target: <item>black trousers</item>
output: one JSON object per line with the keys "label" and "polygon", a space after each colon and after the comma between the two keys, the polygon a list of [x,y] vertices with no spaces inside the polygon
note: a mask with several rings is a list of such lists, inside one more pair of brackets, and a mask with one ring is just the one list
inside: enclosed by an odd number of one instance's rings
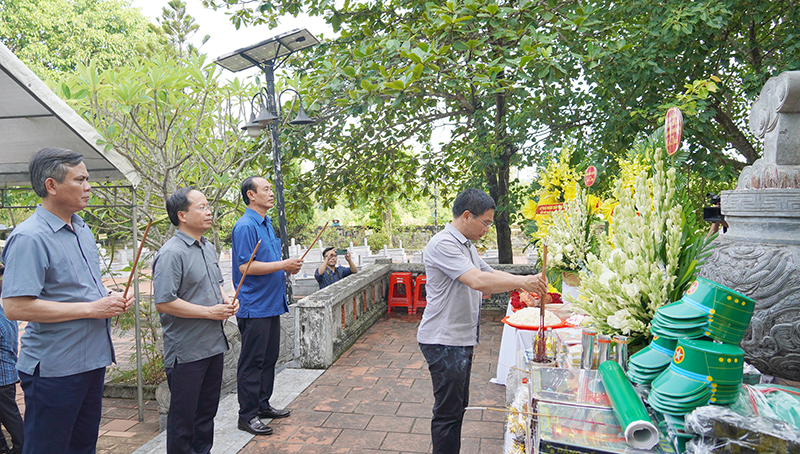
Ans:
{"label": "black trousers", "polygon": [[218,408],[221,390],[224,354],[221,353],[212,357],[187,363],[177,363],[173,367],[165,369],[171,394],[169,411],[167,419],[167,454],[209,454],[213,443],[214,429],[214,419]]}
{"label": "black trousers", "polygon": [[105,368],[62,377],[40,377],[38,366],[32,375],[19,372],[22,388],[25,396],[24,443],[23,454],[49,454],[54,453],[77,454],[95,454],[102,411],[102,397]]}
{"label": "black trousers", "polygon": [[[24,439],[23,422],[16,401],[16,384],[10,384],[8,385],[0,386],[0,422],[6,429],[11,437],[12,445],[10,452],[16,454],[21,453]],[[4,437],[0,436],[0,449],[8,450],[8,446]]]}
{"label": "black trousers", "polygon": [[433,454],[458,454],[461,446],[461,430],[464,413],[469,401],[469,387],[473,353],[473,346],[463,347],[432,344],[420,344],[420,348],[427,362],[431,376],[434,396],[433,418],[431,422],[431,432],[433,448]]}
{"label": "black trousers", "polygon": [[280,316],[263,318],[236,318],[241,335],[242,345],[238,363],[237,378],[239,410],[239,415],[243,420],[248,421],[256,416],[258,412],[267,410],[270,406],[269,401],[274,389],[275,368],[280,352]]}

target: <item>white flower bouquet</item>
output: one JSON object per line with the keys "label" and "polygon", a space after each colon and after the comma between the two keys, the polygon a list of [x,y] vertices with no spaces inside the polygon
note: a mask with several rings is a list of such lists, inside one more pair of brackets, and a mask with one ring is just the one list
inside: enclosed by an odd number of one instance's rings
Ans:
{"label": "white flower bouquet", "polygon": [[571,298],[576,310],[586,313],[601,332],[609,334],[618,333],[633,337],[649,337],[649,325],[657,309],[668,301],[677,277],[682,246],[682,207],[675,192],[675,168],[665,171],[663,159],[654,164],[652,183],[648,177],[648,171],[642,171],[636,180],[633,193],[619,184],[614,192],[619,203],[614,213],[610,242],[600,242],[599,256],[592,253],[586,255],[586,269],[580,273],[582,283],[579,298]]}

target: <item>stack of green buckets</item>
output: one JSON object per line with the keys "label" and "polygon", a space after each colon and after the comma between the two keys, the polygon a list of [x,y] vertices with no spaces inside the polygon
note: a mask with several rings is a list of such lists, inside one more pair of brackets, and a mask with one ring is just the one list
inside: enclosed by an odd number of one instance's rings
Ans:
{"label": "stack of green buckets", "polygon": [[698,407],[710,404],[731,404],[737,400],[743,372],[744,353],[738,346],[742,339],[751,319],[756,304],[752,299],[721,285],[703,278],[697,278],[680,301],[664,306],[658,310],[651,324],[651,330],[655,337],[650,345],[630,358],[628,376],[633,383],[652,384],[648,402],[652,408],[664,414],[671,423],[682,429],[683,416]]}

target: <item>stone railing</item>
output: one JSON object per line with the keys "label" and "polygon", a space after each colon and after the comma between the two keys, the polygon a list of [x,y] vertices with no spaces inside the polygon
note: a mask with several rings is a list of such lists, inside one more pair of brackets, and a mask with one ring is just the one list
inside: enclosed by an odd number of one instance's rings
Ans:
{"label": "stone railing", "polygon": [[327,368],[359,338],[381,316],[386,312],[389,277],[392,267],[390,259],[384,259],[374,265],[364,268],[356,274],[335,283],[296,302],[296,332],[299,349],[298,365],[304,368]]}
{"label": "stone railing", "polygon": [[[387,310],[387,302],[389,279],[391,272],[411,272],[413,277],[424,273],[424,265],[416,263],[391,263],[390,259],[386,258],[371,266],[366,267],[357,273],[299,300],[295,305],[293,313],[295,321],[297,364],[304,368],[327,368],[356,342]],[[508,302],[508,293],[503,293],[484,300],[483,309],[506,309]],[[495,265],[493,268],[515,274],[531,274],[537,271],[533,266],[521,265]]]}

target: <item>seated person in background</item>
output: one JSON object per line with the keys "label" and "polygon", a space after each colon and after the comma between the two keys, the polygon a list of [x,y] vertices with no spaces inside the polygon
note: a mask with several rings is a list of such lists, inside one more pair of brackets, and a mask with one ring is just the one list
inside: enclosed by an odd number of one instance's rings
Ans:
{"label": "seated person in background", "polygon": [[352,260],[349,251],[346,253],[345,258],[349,264],[349,268],[342,266],[336,266],[337,262],[337,253],[334,247],[329,247],[323,250],[323,261],[319,268],[315,272],[315,277],[321,289],[326,287],[341,279],[357,272],[356,266]]}

